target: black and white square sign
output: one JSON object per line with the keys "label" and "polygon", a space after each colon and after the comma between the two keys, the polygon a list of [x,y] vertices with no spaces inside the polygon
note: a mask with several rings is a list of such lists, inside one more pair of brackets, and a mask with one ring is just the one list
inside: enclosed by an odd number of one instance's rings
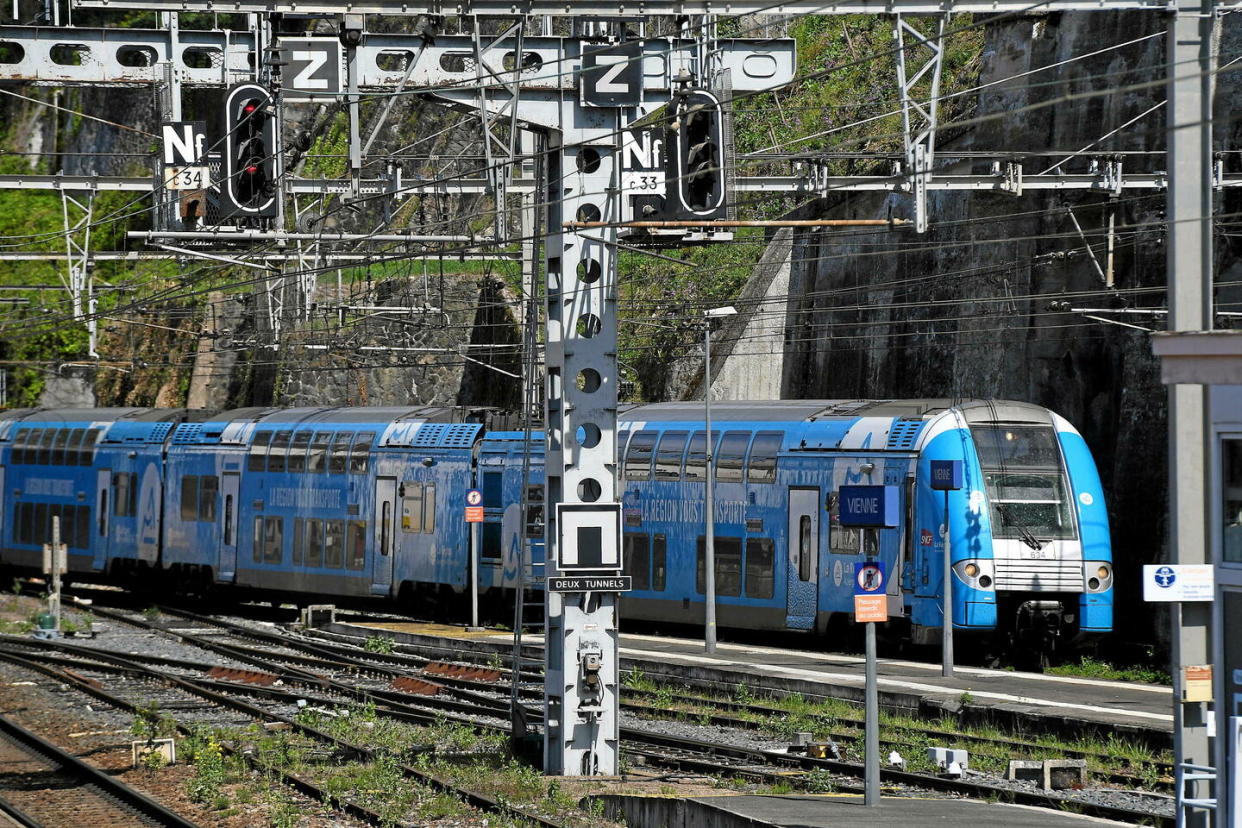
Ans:
{"label": "black and white square sign", "polygon": [[558,550],[557,569],[563,571],[586,570],[616,570],[621,568],[620,551],[620,525],[621,507],[619,503],[559,503],[557,507],[558,535]]}
{"label": "black and white square sign", "polygon": [[642,102],[642,45],[640,41],[634,40],[612,45],[582,44],[582,64],[579,76],[581,101],[584,105],[606,107],[635,106]]}
{"label": "black and white square sign", "polygon": [[341,45],[339,39],[326,37],[307,38],[283,38],[280,43],[286,54],[287,64],[282,73],[282,82],[285,89],[293,93],[334,94],[342,92]]}

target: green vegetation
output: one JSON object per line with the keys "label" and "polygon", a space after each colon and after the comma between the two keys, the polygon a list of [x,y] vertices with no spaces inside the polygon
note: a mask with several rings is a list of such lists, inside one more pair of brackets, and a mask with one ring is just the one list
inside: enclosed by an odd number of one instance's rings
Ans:
{"label": "green vegetation", "polygon": [[366,652],[378,654],[390,654],[394,652],[394,648],[393,639],[387,636],[377,634],[369,636],[366,640],[363,648]]}
{"label": "green vegetation", "polygon": [[[1085,737],[1071,740],[1049,735],[1014,732],[995,727],[967,724],[946,716],[932,721],[881,711],[881,744],[897,749],[906,760],[909,771],[933,771],[925,749],[936,745],[969,749],[973,768],[1002,774],[1010,758],[1062,758],[1068,753],[1084,753],[1091,771],[1133,774],[1136,783],[1151,789],[1161,780],[1160,765],[1169,765],[1171,756],[1110,734],[1106,740]],[[643,716],[701,723],[705,716],[728,716],[737,721],[737,726],[749,727],[775,738],[792,741],[798,732],[810,732],[815,742],[836,742],[851,758],[861,761],[863,718],[859,705],[839,699],[809,700],[798,694],[758,697],[737,688],[728,696],[716,696],[665,683],[659,684],[640,674],[626,678],[625,687],[651,708]],[[805,788],[814,789],[832,785],[829,777],[802,780]],[[741,705],[752,709],[729,709]]]}
{"label": "green vegetation", "polygon": [[1171,684],[1171,678],[1167,671],[1156,668],[1140,665],[1125,667],[1117,667],[1106,661],[1089,656],[1082,656],[1078,662],[1046,668],[1046,672],[1058,675],[1077,676],[1107,680],[1141,682],[1167,685]]}

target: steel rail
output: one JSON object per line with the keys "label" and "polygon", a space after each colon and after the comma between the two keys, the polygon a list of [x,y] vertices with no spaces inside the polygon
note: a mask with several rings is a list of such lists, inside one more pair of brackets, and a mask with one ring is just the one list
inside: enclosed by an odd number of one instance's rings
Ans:
{"label": "steel rail", "polygon": [[93,786],[108,797],[112,797],[122,806],[137,813],[159,825],[174,828],[199,828],[198,824],[185,818],[168,808],[51,742],[0,715],[0,734],[35,756],[56,766],[79,780],[81,784]]}
{"label": "steel rail", "polygon": [[[263,709],[210,688],[204,683],[189,680],[150,669],[122,655],[69,644],[62,641],[47,641],[42,643],[56,649],[90,655],[132,668],[158,680],[221,706],[231,708],[259,720],[280,723],[294,731],[331,745],[348,755],[367,761],[374,761],[381,752],[370,748],[335,737],[325,732],[274,712]],[[547,828],[565,828],[561,824],[509,805],[483,793],[458,786],[438,776],[399,762],[396,767],[405,775],[437,791],[452,794],[475,808]],[[91,688],[88,692],[123,709],[134,711],[132,704],[99,688]],[[380,816],[352,803],[335,800],[343,808],[356,809],[360,812],[354,814],[370,821],[364,814],[371,814],[378,824],[387,824]],[[19,660],[32,661],[27,656],[13,653],[0,647],[0,658],[12,661]],[[282,771],[282,777],[292,786],[311,785],[306,780]],[[0,643],[22,643],[24,639],[0,634]],[[85,690],[90,685],[79,678],[71,685]],[[229,685],[228,690],[241,689]]]}

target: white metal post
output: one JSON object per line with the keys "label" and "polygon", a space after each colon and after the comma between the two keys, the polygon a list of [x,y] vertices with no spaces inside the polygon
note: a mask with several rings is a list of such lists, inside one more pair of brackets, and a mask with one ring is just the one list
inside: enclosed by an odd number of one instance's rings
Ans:
{"label": "white metal post", "polygon": [[713,654],[716,650],[716,607],[714,537],[714,458],[711,413],[711,361],[710,344],[711,318],[707,316],[704,323],[705,341],[704,396],[705,422],[705,455],[706,465],[705,488],[705,629],[705,652]]}
{"label": "white metal post", "polygon": [[[870,807],[878,804],[880,798],[878,684],[875,621],[865,623],[865,748],[864,805]],[[874,548],[879,549],[879,529],[871,529],[874,534]]]}
{"label": "white metal post", "polygon": [[950,526],[949,497],[950,492],[947,488],[944,492],[944,510],[942,530],[944,553],[943,567],[944,575],[942,618],[942,676],[951,678],[954,674],[952,595],[953,590],[952,577],[951,535]]}
{"label": "white metal post", "polygon": [[470,631],[480,630],[478,610],[479,584],[479,535],[477,522],[470,522],[470,581],[471,603],[471,614]]}

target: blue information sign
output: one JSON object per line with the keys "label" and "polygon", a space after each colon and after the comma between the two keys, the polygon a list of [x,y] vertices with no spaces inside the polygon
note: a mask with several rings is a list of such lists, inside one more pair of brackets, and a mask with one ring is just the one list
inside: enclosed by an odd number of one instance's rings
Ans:
{"label": "blue information sign", "polygon": [[868,562],[854,562],[854,595],[861,596],[883,593],[885,589],[887,570],[886,564],[874,561]]}
{"label": "blue information sign", "polygon": [[936,490],[960,490],[963,486],[963,462],[956,460],[931,460],[930,465],[931,489]]}
{"label": "blue information sign", "polygon": [[852,527],[873,527],[878,528],[898,526],[900,521],[900,511],[898,490],[897,486],[885,486],[867,485],[865,486],[840,486],[838,500],[840,525]]}

